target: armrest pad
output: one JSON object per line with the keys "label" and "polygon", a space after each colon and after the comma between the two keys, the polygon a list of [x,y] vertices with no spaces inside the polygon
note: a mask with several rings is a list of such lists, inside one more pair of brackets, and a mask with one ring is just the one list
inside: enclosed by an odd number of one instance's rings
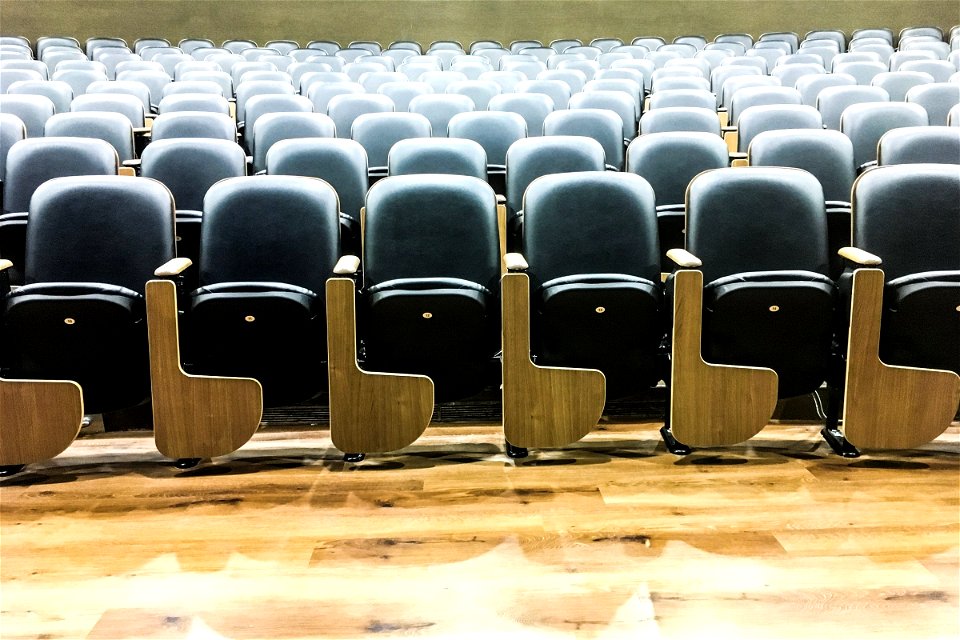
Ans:
{"label": "armrest pad", "polygon": [[11,260],[5,259],[0,259],[0,272],[1,272],[7,269],[12,268],[13,264]]}
{"label": "armrest pad", "polygon": [[174,258],[155,270],[154,275],[158,277],[172,277],[178,275],[192,265],[192,262],[189,258],[182,257],[178,258]]}
{"label": "armrest pad", "polygon": [[528,264],[522,254],[518,253],[506,253],[504,256],[504,264],[509,272],[518,271],[524,271],[528,268]]}
{"label": "armrest pad", "polygon": [[359,257],[352,255],[343,255],[338,261],[334,268],[333,272],[338,275],[353,275],[358,271],[360,263]]}
{"label": "armrest pad", "polygon": [[498,205],[500,204],[504,204],[506,203],[506,199],[505,195],[500,194],[496,194],[496,201]]}
{"label": "armrest pad", "polygon": [[838,249],[838,254],[844,258],[859,265],[868,266],[876,266],[881,264],[882,260],[877,256],[861,249],[849,246]]}
{"label": "armrest pad", "polygon": [[697,268],[702,266],[702,261],[694,255],[684,249],[679,248],[675,248],[667,251],[665,255],[682,268]]}
{"label": "armrest pad", "polygon": [[738,127],[734,125],[729,125],[721,127],[721,131],[724,132],[734,132],[738,131]]}
{"label": "armrest pad", "polygon": [[130,160],[125,160],[121,162],[121,166],[126,167],[138,167],[141,165],[141,161],[138,159],[128,159]]}

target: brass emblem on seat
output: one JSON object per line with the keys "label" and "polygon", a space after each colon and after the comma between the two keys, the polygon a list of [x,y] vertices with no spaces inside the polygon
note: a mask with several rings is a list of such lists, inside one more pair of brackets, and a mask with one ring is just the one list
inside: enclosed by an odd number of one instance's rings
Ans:
{"label": "brass emblem on seat", "polygon": [[595,312],[599,314],[605,313],[606,309],[602,306],[598,306],[597,308],[596,306]]}
{"label": "brass emblem on seat", "polygon": [[431,319],[433,316],[434,315],[430,312],[424,312],[421,316],[425,319]]}
{"label": "brass emblem on seat", "polygon": [[64,323],[68,325],[73,325],[76,323],[75,319],[68,317],[64,319]]}
{"label": "brass emblem on seat", "polygon": [[778,312],[780,309],[781,308],[777,305],[773,305],[769,307],[769,311],[772,312]]}
{"label": "brass emblem on seat", "polygon": [[255,316],[251,315],[248,315],[244,318],[246,322],[251,323],[255,321]]}

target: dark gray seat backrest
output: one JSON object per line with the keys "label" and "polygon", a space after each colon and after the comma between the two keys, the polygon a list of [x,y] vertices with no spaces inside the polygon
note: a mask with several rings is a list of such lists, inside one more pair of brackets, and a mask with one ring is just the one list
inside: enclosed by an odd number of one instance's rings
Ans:
{"label": "dark gray seat backrest", "polygon": [[105,175],[101,176],[76,176],[52,179],[39,186],[31,199],[26,241],[25,283],[54,282],[93,282],[117,285],[142,293],[154,270],[175,256],[174,205],[170,192],[160,183],[152,179]]}
{"label": "dark gray seat backrest", "polygon": [[924,272],[960,269],[960,172],[955,165],[923,164],[907,164],[877,168],[862,175],[855,184],[853,206],[853,243],[857,247],[878,255],[882,260],[882,268],[888,281],[906,275]]}
{"label": "dark gray seat backrest", "polygon": [[637,175],[609,172],[578,172],[544,176],[533,181],[526,191],[524,206],[523,254],[530,265],[534,287],[553,279],[569,275],[610,273],[631,275],[659,283],[660,263],[654,190],[647,181]]}
{"label": "dark gray seat backrest", "polygon": [[303,287],[323,297],[326,279],[330,277],[339,256],[340,244],[337,194],[331,186],[320,180],[297,176],[277,176],[236,177],[221,181],[209,189],[204,202],[204,217],[201,229],[200,260],[200,286],[221,282],[278,282]]}
{"label": "dark gray seat backrest", "polygon": [[73,138],[50,137],[27,139],[15,144],[8,153],[4,184],[4,198],[3,209],[7,212],[21,212],[29,210],[30,200],[36,189],[45,181],[59,177],[82,175],[116,175],[118,166],[118,155],[110,144],[104,141]]}
{"label": "dark gray seat backrest", "polygon": [[500,273],[499,241],[495,194],[487,183],[476,178],[464,176],[421,174],[422,175],[388,177],[373,185],[367,194],[364,244],[365,286],[370,287],[393,279],[450,278],[465,280],[484,286],[492,292],[497,292]]}
{"label": "dark gray seat backrest", "polygon": [[689,186],[686,205],[686,248],[703,261],[704,282],[708,283],[722,277],[739,273],[784,270],[802,270],[828,275],[827,223],[822,189],[815,176],[802,170],[776,167],[743,167],[718,169],[698,175]]}

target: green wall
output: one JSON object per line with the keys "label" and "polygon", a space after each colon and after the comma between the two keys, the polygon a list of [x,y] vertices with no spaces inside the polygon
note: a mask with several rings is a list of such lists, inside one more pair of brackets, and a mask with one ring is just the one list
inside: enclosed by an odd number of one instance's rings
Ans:
{"label": "green wall", "polygon": [[202,36],[218,41],[233,37],[253,39],[261,43],[271,39],[295,39],[303,44],[312,39],[333,39],[345,44],[354,39],[374,39],[386,44],[397,39],[415,39],[426,43],[436,39],[457,39],[466,44],[477,39],[493,38],[506,42],[516,39],[534,38],[546,41],[561,37],[576,37],[586,40],[600,36],[616,36],[626,40],[639,35],[660,35],[668,38],[691,33],[713,36],[723,32],[744,31],[757,36],[764,31],[789,30],[802,33],[815,28],[839,28],[849,32],[858,27],[887,26],[895,30],[912,25],[936,25],[946,29],[960,22],[960,3],[956,0],[630,0],[146,0],[0,0],[0,33],[35,36],[65,33],[81,40],[96,35],[122,36],[130,41],[138,37],[159,36],[175,41],[184,37]]}

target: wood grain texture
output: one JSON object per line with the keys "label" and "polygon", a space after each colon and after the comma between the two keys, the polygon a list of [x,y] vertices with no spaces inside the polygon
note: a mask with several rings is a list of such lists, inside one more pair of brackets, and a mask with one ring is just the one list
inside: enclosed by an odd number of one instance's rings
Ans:
{"label": "wood grain texture", "polygon": [[846,389],[842,428],[845,437],[858,448],[909,449],[933,440],[948,428],[960,405],[960,377],[950,371],[891,366],[881,362],[879,355],[884,276],[881,269],[859,269],[854,272],[846,377]]}
{"label": "wood grain texture", "polygon": [[331,436],[336,447],[346,453],[369,453],[394,451],[412,444],[424,431],[430,422],[433,410],[433,381],[426,376],[369,372],[360,369],[357,360],[355,289],[353,280],[346,278],[331,278],[326,283],[327,309],[327,330],[329,373],[329,403]]}
{"label": "wood grain texture", "polygon": [[605,401],[605,379],[603,373],[597,370],[537,366],[531,361],[529,276],[519,273],[510,273],[503,276],[501,282],[502,309],[503,421],[506,439],[515,446],[540,448],[565,446],[582,438],[596,426],[603,412]]}
{"label": "wood grain texture", "polygon": [[677,273],[674,282],[673,334],[671,368],[670,425],[674,435],[681,442],[696,447],[728,445],[744,441],[758,433],[771,418],[777,402],[777,374],[772,369],[712,364],[704,361],[701,355],[702,321],[703,273],[696,270],[684,270]]}
{"label": "wood grain texture", "polygon": [[81,388],[77,383],[69,381],[25,380],[0,378],[0,466],[25,465],[53,458],[66,449],[75,438],[80,430],[84,414]]}
{"label": "wood grain texture", "polygon": [[262,428],[244,448],[201,468],[179,472],[155,450],[149,433],[82,435],[65,453],[0,482],[0,580],[3,640],[188,639],[277,640],[389,638],[563,640],[943,640],[960,636],[960,509],[960,425],[917,450],[843,459],[830,452],[815,424],[771,424],[747,443],[679,458],[665,452],[655,424],[605,422],[580,442],[561,451],[537,452],[520,462],[504,456],[500,424],[434,426],[410,449],[357,464],[343,463],[325,428]]}
{"label": "wood grain texture", "polygon": [[152,405],[155,441],[159,451],[170,458],[209,458],[229,454],[244,445],[258,429],[262,414],[262,387],[255,379],[189,375],[181,368],[176,293],[175,283],[168,280],[150,280],[146,286],[147,317],[150,351]]}

